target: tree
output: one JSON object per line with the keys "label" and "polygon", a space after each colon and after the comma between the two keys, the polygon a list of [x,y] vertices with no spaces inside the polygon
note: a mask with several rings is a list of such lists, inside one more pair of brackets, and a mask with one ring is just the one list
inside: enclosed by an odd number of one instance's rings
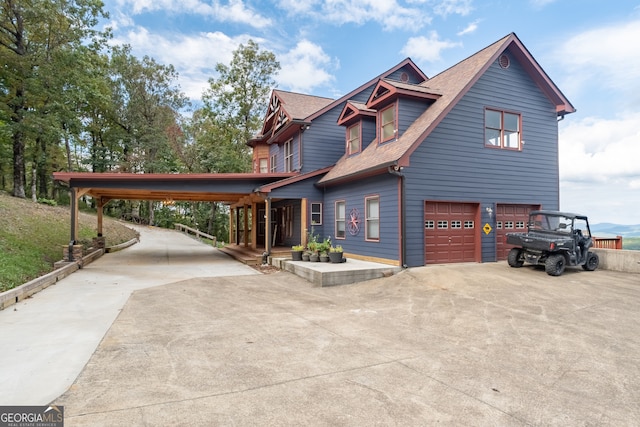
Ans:
{"label": "tree", "polygon": [[195,137],[202,154],[210,153],[202,159],[204,169],[213,172],[249,172],[251,168],[251,154],[246,143],[259,131],[270,92],[275,85],[274,77],[281,67],[272,52],[260,50],[259,45],[250,39],[246,46],[242,44],[233,53],[232,61],[229,66],[219,63],[215,66],[219,75],[217,79],[209,79],[209,87],[203,94],[204,107],[200,113],[194,116],[196,129]]}
{"label": "tree", "polygon": [[163,65],[146,56],[141,60],[134,57],[129,46],[114,48],[111,60],[112,64],[113,80],[112,101],[114,106],[113,121],[121,129],[122,151],[123,157],[120,166],[121,171],[155,173],[176,171],[176,157],[172,149],[172,144],[179,121],[180,110],[188,104],[186,97],[175,83],[179,76],[172,65]]}
{"label": "tree", "polygon": [[[219,77],[209,79],[209,87],[203,94],[204,107],[194,112],[190,129],[193,145],[190,150],[196,153],[199,171],[214,173],[251,172],[251,153],[247,143],[260,129],[270,93],[275,85],[274,77],[281,67],[272,52],[260,50],[259,45],[250,39],[247,45],[240,44],[235,52],[229,65],[218,63],[216,69]],[[206,204],[201,203],[191,209],[202,219],[196,221],[204,228],[205,223],[207,233],[217,235],[226,235],[228,224],[228,211],[215,203]],[[206,221],[202,220],[204,211],[208,212]]]}
{"label": "tree", "polygon": [[[107,18],[100,0],[0,0],[0,63],[4,65],[0,70],[0,120],[4,120],[10,129],[13,152],[13,196],[25,198],[26,176],[26,150],[28,142],[34,142],[39,138],[35,153],[49,146],[52,141],[59,141],[59,121],[55,116],[58,110],[56,105],[64,94],[65,83],[73,84],[72,77],[68,71],[75,66],[71,58],[81,51],[99,52],[109,34],[94,29],[100,18]],[[47,156],[46,150],[41,155]]]}

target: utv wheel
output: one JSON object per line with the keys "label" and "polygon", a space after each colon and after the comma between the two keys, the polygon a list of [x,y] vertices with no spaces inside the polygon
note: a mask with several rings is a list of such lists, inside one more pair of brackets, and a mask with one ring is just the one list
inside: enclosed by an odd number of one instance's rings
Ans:
{"label": "utv wheel", "polygon": [[587,257],[587,259],[584,265],[582,265],[582,268],[587,271],[592,271],[596,270],[599,265],[599,258],[597,254],[592,252],[588,252]]}
{"label": "utv wheel", "polygon": [[518,248],[512,248],[508,254],[508,259],[507,257],[508,264],[510,267],[517,268],[522,267],[524,263],[524,261],[522,257],[522,250]]}
{"label": "utv wheel", "polygon": [[545,269],[546,273],[552,276],[559,276],[563,273],[565,269],[566,263],[565,259],[563,255],[551,255],[546,259],[545,264]]}

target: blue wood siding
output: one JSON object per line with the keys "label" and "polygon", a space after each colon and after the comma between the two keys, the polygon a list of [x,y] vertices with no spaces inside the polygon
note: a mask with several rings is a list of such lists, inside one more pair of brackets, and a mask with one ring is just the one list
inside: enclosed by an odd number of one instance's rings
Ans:
{"label": "blue wood siding", "polygon": [[345,128],[337,125],[337,120],[344,103],[324,114],[313,121],[309,129],[302,133],[302,173],[309,172],[335,164],[345,153]]}
{"label": "blue wood siding", "polygon": [[406,73],[408,77],[407,83],[418,84],[422,82],[423,78],[416,73],[412,67],[406,65],[398,70],[386,77],[392,80],[402,81],[402,73]]}
{"label": "blue wood siding", "polygon": [[376,141],[376,122],[375,118],[370,118],[368,117],[363,119],[361,123],[362,125],[362,150],[366,149],[371,143]]}
{"label": "blue wood siding", "polygon": [[277,144],[272,144],[269,148],[269,165],[270,169],[269,172],[271,172],[271,168],[273,167],[271,163],[271,159],[275,154],[276,158],[276,165],[275,172],[283,172],[283,160],[281,152],[282,151],[281,147]]}
{"label": "blue wood siding", "polygon": [[[346,101],[338,104],[321,116],[314,119],[310,127],[301,134],[302,145],[302,152],[301,171],[305,173],[320,169],[334,164],[345,154],[346,144],[346,135],[344,126],[338,126],[337,123],[339,116],[346,103]],[[365,103],[373,89],[373,84],[352,97],[351,100]]]}
{"label": "blue wood siding", "polygon": [[[399,237],[398,178],[389,174],[385,174],[363,180],[349,183],[341,186],[329,187],[325,191],[323,208],[324,228],[324,237],[331,236],[333,244],[341,244],[345,251],[361,255],[386,259],[399,260],[399,254],[400,242]],[[347,231],[345,239],[335,239],[335,203],[338,199],[345,201],[346,219],[348,220],[352,208],[358,209],[360,221],[360,232],[354,236]],[[369,196],[379,196],[380,210],[380,238],[378,242],[365,241],[365,198]]]}
{"label": "blue wood siding", "polygon": [[[557,119],[554,107],[533,82],[515,59],[511,57],[511,67],[502,70],[495,62],[412,155],[410,161],[410,167],[405,168],[407,197],[407,262],[409,266],[424,265],[424,200],[433,200],[472,202],[479,202],[482,215],[480,227],[488,222],[494,229],[490,234],[480,233],[483,261],[495,260],[495,203],[538,204],[547,209],[557,209],[559,204],[558,135]],[[522,152],[488,148],[484,144],[484,107],[489,107],[516,112],[522,114],[522,138],[525,142]],[[492,207],[494,215],[490,218],[486,212],[486,207]]]}
{"label": "blue wood siding", "polygon": [[399,138],[407,129],[427,108],[430,102],[427,102],[423,100],[409,99],[401,99],[398,100],[398,122],[397,126]]}

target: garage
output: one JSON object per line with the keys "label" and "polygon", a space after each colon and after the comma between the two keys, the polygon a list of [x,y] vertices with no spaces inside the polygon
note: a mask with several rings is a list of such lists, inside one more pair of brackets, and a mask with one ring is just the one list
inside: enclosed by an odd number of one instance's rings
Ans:
{"label": "garage", "polygon": [[424,218],[425,232],[425,264],[469,262],[479,261],[479,239],[477,229],[479,221],[479,203],[436,202],[426,201]]}
{"label": "garage", "polygon": [[514,246],[506,244],[506,234],[512,232],[519,232],[526,231],[529,211],[539,209],[540,205],[505,204],[497,204],[496,209],[496,252],[497,260],[506,260],[509,250]]}

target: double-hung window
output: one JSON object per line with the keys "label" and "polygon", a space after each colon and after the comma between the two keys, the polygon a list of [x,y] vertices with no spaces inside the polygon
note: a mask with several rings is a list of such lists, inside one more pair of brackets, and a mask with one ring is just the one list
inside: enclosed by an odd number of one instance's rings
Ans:
{"label": "double-hung window", "polygon": [[346,227],[346,210],[345,201],[337,201],[335,204],[335,237],[338,239],[345,239],[346,235],[345,233]]}
{"label": "double-hung window", "polygon": [[380,219],[379,198],[380,197],[376,196],[365,198],[365,217],[366,227],[365,225],[366,234],[365,239],[378,241],[380,238]]}
{"label": "double-hung window", "polygon": [[381,111],[380,116],[380,142],[384,142],[393,139],[396,135],[396,111],[395,104],[394,104]]}
{"label": "double-hung window", "polygon": [[311,223],[314,225],[321,225],[322,223],[322,203],[318,202],[313,202],[315,203],[311,203]]}
{"label": "double-hung window", "polygon": [[286,141],[284,145],[284,156],[285,172],[291,172],[294,170],[293,163],[293,140],[291,139],[287,141]]}
{"label": "double-hung window", "polygon": [[504,149],[521,150],[521,118],[520,114],[490,109],[485,109],[485,146]]}
{"label": "double-hung window", "polygon": [[268,173],[268,162],[267,158],[260,158],[259,161],[259,173]]}
{"label": "double-hung window", "polygon": [[357,153],[361,151],[361,145],[360,130],[361,128],[360,123],[357,123],[347,129],[347,155],[351,155]]}
{"label": "double-hung window", "polygon": [[270,158],[270,172],[272,173],[276,173],[277,171],[277,156],[276,154],[272,154]]}

